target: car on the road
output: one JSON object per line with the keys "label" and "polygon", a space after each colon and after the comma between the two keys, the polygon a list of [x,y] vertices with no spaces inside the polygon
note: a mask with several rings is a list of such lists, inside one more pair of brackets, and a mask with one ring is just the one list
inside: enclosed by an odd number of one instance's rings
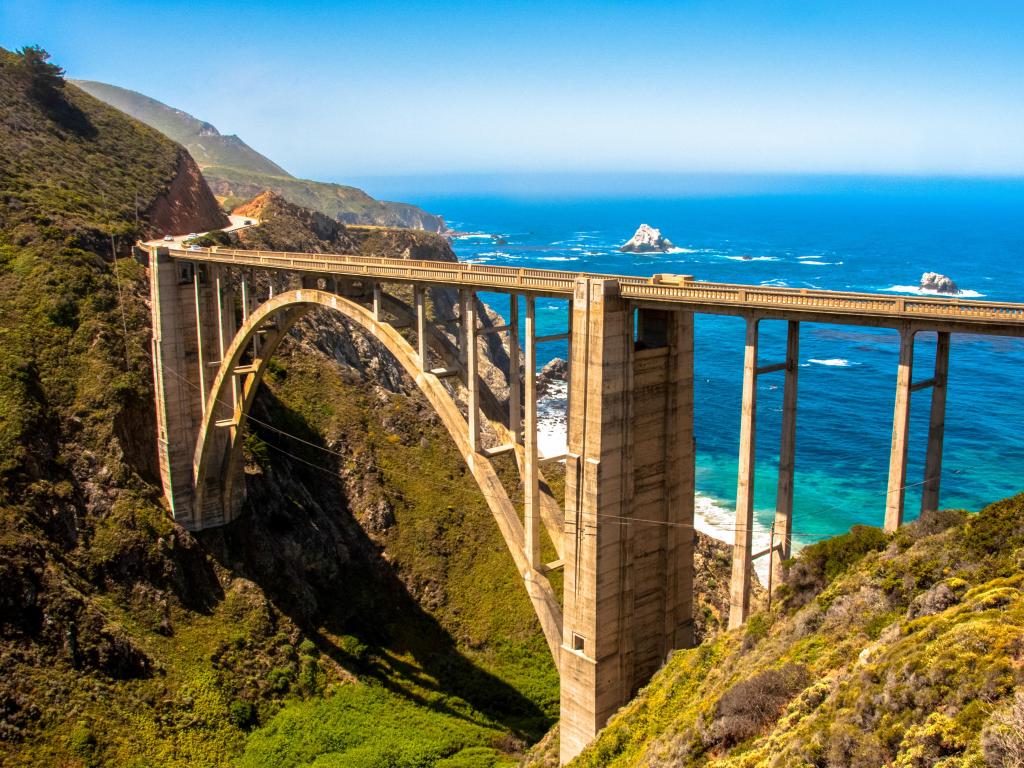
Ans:
{"label": "car on the road", "polygon": [[252,225],[252,221],[247,219],[243,222],[244,227],[245,226],[250,226]]}
{"label": "car on the road", "polygon": [[173,236],[168,234],[164,236],[163,240],[169,242],[173,242],[174,238]]}
{"label": "car on the road", "polygon": [[189,250],[192,251],[199,251],[203,250],[200,246],[196,245],[192,244],[194,245],[189,246]]}

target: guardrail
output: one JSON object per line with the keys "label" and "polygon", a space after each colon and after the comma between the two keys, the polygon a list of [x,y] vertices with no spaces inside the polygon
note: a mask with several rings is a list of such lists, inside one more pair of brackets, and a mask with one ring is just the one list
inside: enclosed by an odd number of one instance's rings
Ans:
{"label": "guardrail", "polygon": [[440,284],[489,290],[530,292],[559,297],[571,297],[577,280],[582,277],[617,280],[624,298],[633,300],[818,313],[840,316],[867,315],[906,319],[961,321],[971,324],[1000,323],[1024,326],[1024,303],[1004,303],[941,298],[898,297],[877,294],[728,284],[685,280],[678,283],[654,282],[653,278],[485,265],[462,262],[445,262],[345,255],[257,251],[216,248],[193,251],[171,248],[172,257],[187,260],[396,281]]}

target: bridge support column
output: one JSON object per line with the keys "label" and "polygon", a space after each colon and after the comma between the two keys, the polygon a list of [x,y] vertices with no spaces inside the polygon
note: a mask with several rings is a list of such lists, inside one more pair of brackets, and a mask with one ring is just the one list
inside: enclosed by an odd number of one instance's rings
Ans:
{"label": "bridge support column", "polygon": [[759,318],[751,316],[747,318],[742,397],[742,404],[734,542],[730,598],[729,629],[741,626],[745,621],[749,611],[750,583],[752,572],[752,533],[753,527],[756,430],[756,387],[758,352],[758,330]]}
{"label": "bridge support column", "polygon": [[[522,393],[520,375],[520,353],[519,314],[519,298],[517,294],[510,294],[509,329],[509,426],[513,441],[520,444],[523,440],[522,405]],[[526,372],[530,371],[527,365]]]}
{"label": "bridge support column", "polygon": [[373,285],[372,312],[373,320],[376,322],[381,322],[382,318],[382,285],[378,282],[374,282]]}
{"label": "bridge support column", "polygon": [[[526,416],[522,431],[524,444],[524,546],[528,562],[536,570],[541,564],[540,537],[540,500],[538,468],[537,423],[535,299],[529,295],[526,299],[525,330],[525,363],[524,380]],[[518,381],[518,360],[511,377]]]}
{"label": "bridge support column", "polygon": [[946,400],[950,343],[950,332],[938,332],[937,336],[929,431],[921,505],[921,512],[933,511],[939,508],[939,494],[941,475]]}
{"label": "bridge support column", "polygon": [[783,584],[782,562],[790,558],[792,553],[792,519],[794,486],[798,374],[799,368],[799,321],[789,321],[787,331],[787,346],[783,400],[782,431],[780,450],[776,508],[770,564],[773,585]]}
{"label": "bridge support column", "polygon": [[462,336],[466,362],[466,377],[469,438],[470,449],[475,452],[479,450],[480,426],[478,354],[477,346],[476,307],[476,298],[474,292],[462,291],[460,301],[463,308],[463,315]]}
{"label": "bridge support column", "polygon": [[619,297],[617,281],[583,278],[577,281],[573,302],[569,430],[566,471],[565,566],[563,642],[560,656],[561,690],[561,762],[574,758],[606,722],[649,678],[672,648],[692,644],[693,456],[692,405],[692,314],[681,312],[640,310],[641,337],[634,351],[632,309]]}
{"label": "bridge support column", "polygon": [[429,370],[428,355],[426,307],[426,301],[425,288],[420,285],[416,285],[413,290],[414,294],[414,305],[416,316],[417,340],[417,349],[421,370],[425,371]]}
{"label": "bridge support column", "polygon": [[884,529],[889,532],[895,531],[903,522],[905,491],[907,475],[907,446],[909,429],[914,347],[914,331],[908,327],[900,329],[900,347],[890,460]]}

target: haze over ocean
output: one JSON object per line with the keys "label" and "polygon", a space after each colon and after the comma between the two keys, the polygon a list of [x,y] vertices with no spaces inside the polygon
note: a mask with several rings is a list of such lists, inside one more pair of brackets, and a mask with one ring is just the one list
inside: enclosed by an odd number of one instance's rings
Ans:
{"label": "haze over ocean", "polygon": [[[1024,180],[892,179],[817,177],[591,177],[545,176],[478,179],[361,179],[370,193],[411,201],[443,216],[457,230],[501,235],[507,245],[486,237],[457,238],[452,244],[461,259],[481,263],[645,275],[660,272],[691,273],[699,280],[843,290],[909,292],[927,270],[952,276],[967,297],[1018,302],[1024,294]],[[801,337],[795,517],[798,544],[842,532],[857,523],[880,525],[883,519],[898,349],[896,333],[890,330],[803,323]],[[1024,473],[1024,390],[1018,383],[1024,364],[1024,340],[955,335],[952,344],[941,504],[973,510],[1019,491]],[[744,331],[741,319],[698,315],[696,325],[696,416],[698,484],[706,525],[730,539],[735,495]],[[781,373],[759,379],[757,517],[763,527],[772,524],[781,410]],[[922,480],[929,400],[928,390],[913,395],[909,483]],[[675,253],[646,256],[616,251],[642,222],[657,227],[680,248]],[[785,323],[762,321],[761,364],[782,360],[785,348]],[[556,333],[565,328],[566,303],[542,299],[538,304],[539,334]],[[930,377],[935,335],[920,334],[916,346],[915,381]],[[567,354],[565,342],[542,345],[539,363]],[[908,518],[917,517],[920,485],[907,489]],[[502,295],[486,294],[483,299],[505,315],[508,303]]]}

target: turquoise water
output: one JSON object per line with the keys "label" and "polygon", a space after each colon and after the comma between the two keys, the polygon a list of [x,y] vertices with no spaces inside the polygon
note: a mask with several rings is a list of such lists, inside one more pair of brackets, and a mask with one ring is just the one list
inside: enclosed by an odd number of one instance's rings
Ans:
{"label": "turquoise water", "polygon": [[[454,229],[500,235],[506,245],[487,237],[457,238],[452,244],[461,259],[489,264],[647,275],[657,272],[688,273],[700,280],[844,290],[910,293],[925,270],[947,274],[972,298],[1024,302],[1024,181],[800,179],[650,181],[632,178],[617,186],[613,180],[588,191],[587,182],[553,178],[527,184],[466,185],[444,180],[364,181],[371,192],[414,202],[444,217]],[[801,340],[794,531],[802,542],[847,530],[854,523],[882,524],[885,499],[898,347],[895,331],[804,323]],[[941,504],[974,509],[1024,489],[1024,341],[958,334],[952,344]],[[727,535],[735,496],[744,326],[741,319],[699,315],[696,324],[696,427],[698,447],[698,485],[709,524]],[[759,378],[757,440],[756,514],[760,524],[769,525],[773,516],[781,409],[781,374]],[[907,517],[917,516],[930,402],[928,390],[913,395]],[[642,222],[657,227],[680,248],[677,252],[652,256],[622,254],[616,250]],[[761,363],[781,361],[785,347],[785,323],[761,322]],[[537,304],[540,334],[565,330],[566,303],[543,299]],[[921,334],[916,346],[915,379],[930,377],[935,335]],[[539,363],[567,353],[564,341],[542,346]],[[482,298],[504,315],[507,298],[488,293]]]}

